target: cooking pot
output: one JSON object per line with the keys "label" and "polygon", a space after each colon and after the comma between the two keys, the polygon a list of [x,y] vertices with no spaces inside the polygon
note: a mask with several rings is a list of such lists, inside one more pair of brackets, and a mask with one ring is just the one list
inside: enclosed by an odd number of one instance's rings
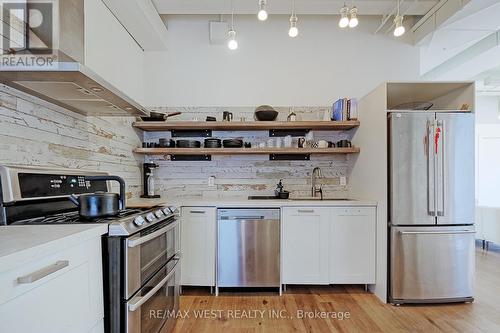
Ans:
{"label": "cooking pot", "polygon": [[120,185],[120,194],[105,192],[100,192],[80,194],[79,196],[72,194],[69,198],[79,209],[79,216],[86,218],[97,218],[117,215],[121,210],[125,209],[125,182],[121,177],[113,176],[87,176],[84,180],[105,181],[117,181]]}

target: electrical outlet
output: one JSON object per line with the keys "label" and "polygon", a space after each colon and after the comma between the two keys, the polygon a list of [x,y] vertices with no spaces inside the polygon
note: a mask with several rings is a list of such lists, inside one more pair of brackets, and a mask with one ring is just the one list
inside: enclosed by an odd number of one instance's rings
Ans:
{"label": "electrical outlet", "polygon": [[347,177],[342,176],[341,178],[340,176],[340,185],[342,186],[346,186],[347,184]]}
{"label": "electrical outlet", "polygon": [[208,179],[208,187],[215,187],[215,176],[209,176]]}

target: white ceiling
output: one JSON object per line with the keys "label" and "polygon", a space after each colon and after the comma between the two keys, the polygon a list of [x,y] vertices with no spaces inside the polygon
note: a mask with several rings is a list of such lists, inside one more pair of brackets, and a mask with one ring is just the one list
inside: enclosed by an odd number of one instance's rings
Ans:
{"label": "white ceiling", "polygon": [[[296,0],[296,12],[299,14],[337,14],[345,2],[349,7],[353,3],[358,7],[360,15],[384,15],[389,14],[396,6],[397,0],[358,0],[354,1],[334,0]],[[163,15],[168,14],[227,14],[231,12],[231,0],[152,0],[159,13]],[[402,0],[401,9],[407,15],[424,15],[435,5],[440,1],[437,0]],[[256,14],[258,7],[258,0],[233,0],[235,14]],[[291,8],[291,0],[268,0],[268,10],[270,14],[290,14]]]}

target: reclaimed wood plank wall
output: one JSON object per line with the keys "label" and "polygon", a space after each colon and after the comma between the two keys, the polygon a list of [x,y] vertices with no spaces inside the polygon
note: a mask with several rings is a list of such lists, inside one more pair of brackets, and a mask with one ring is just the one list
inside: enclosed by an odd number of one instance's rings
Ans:
{"label": "reclaimed wood plank wall", "polygon": [[129,198],[138,195],[141,190],[141,174],[140,167],[143,160],[143,156],[136,156],[132,153],[133,149],[141,144],[143,134],[130,127],[135,117],[87,117],[67,110],[0,84],[0,163],[22,165],[80,169],[105,171],[123,177],[127,182],[127,194]]}
{"label": "reclaimed wood plank wall", "polygon": [[[279,180],[283,179],[286,189],[299,196],[308,196],[310,191],[310,177],[312,169],[317,166],[322,167],[324,178],[320,180],[328,197],[345,197],[348,192],[348,186],[341,186],[339,180],[341,176],[348,177],[355,157],[348,155],[312,156],[311,161],[269,161],[267,156],[213,156],[210,162],[179,162],[171,161],[162,156],[146,157],[132,153],[133,149],[140,146],[143,141],[154,141],[162,137],[170,137],[170,132],[143,133],[130,127],[135,117],[88,117],[72,112],[0,84],[0,163],[37,166],[69,168],[104,171],[123,177],[127,183],[127,198],[138,197],[142,190],[141,165],[145,159],[157,162],[161,166],[156,172],[157,190],[164,198],[175,197],[245,197],[249,195],[270,195]],[[253,107],[196,107],[192,108],[156,107],[155,110],[162,112],[184,112],[178,119],[195,119],[204,120],[206,116],[214,116],[221,120],[223,111],[233,112],[235,122],[244,116],[247,121],[253,120]],[[255,146],[269,139],[268,133],[264,131],[252,132],[213,132],[214,138],[241,137]],[[327,107],[295,107],[294,111],[301,120],[321,120]],[[341,132],[315,132],[315,139],[334,141],[351,138],[355,130]],[[290,111],[289,107],[279,107],[279,120],[284,120]],[[215,186],[208,186],[208,176],[215,176]]]}

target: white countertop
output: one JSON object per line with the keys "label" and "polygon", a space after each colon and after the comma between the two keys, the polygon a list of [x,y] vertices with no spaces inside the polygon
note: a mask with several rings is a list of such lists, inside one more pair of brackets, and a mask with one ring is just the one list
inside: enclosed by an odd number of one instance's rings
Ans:
{"label": "white countertop", "polygon": [[81,225],[36,225],[4,226],[0,227],[0,271],[6,271],[13,265],[18,266],[25,262],[31,261],[72,246],[94,237],[99,237],[108,232],[108,225],[104,224],[85,224]]}
{"label": "white countertop", "polygon": [[251,200],[244,198],[192,198],[178,199],[161,198],[157,199],[134,199],[127,201],[127,207],[135,207],[146,208],[165,204],[177,206],[194,207],[194,206],[203,207],[274,207],[328,206],[350,207],[363,206],[377,206],[377,202],[373,201],[351,199],[353,200],[336,200],[332,199],[316,200],[278,200]]}

